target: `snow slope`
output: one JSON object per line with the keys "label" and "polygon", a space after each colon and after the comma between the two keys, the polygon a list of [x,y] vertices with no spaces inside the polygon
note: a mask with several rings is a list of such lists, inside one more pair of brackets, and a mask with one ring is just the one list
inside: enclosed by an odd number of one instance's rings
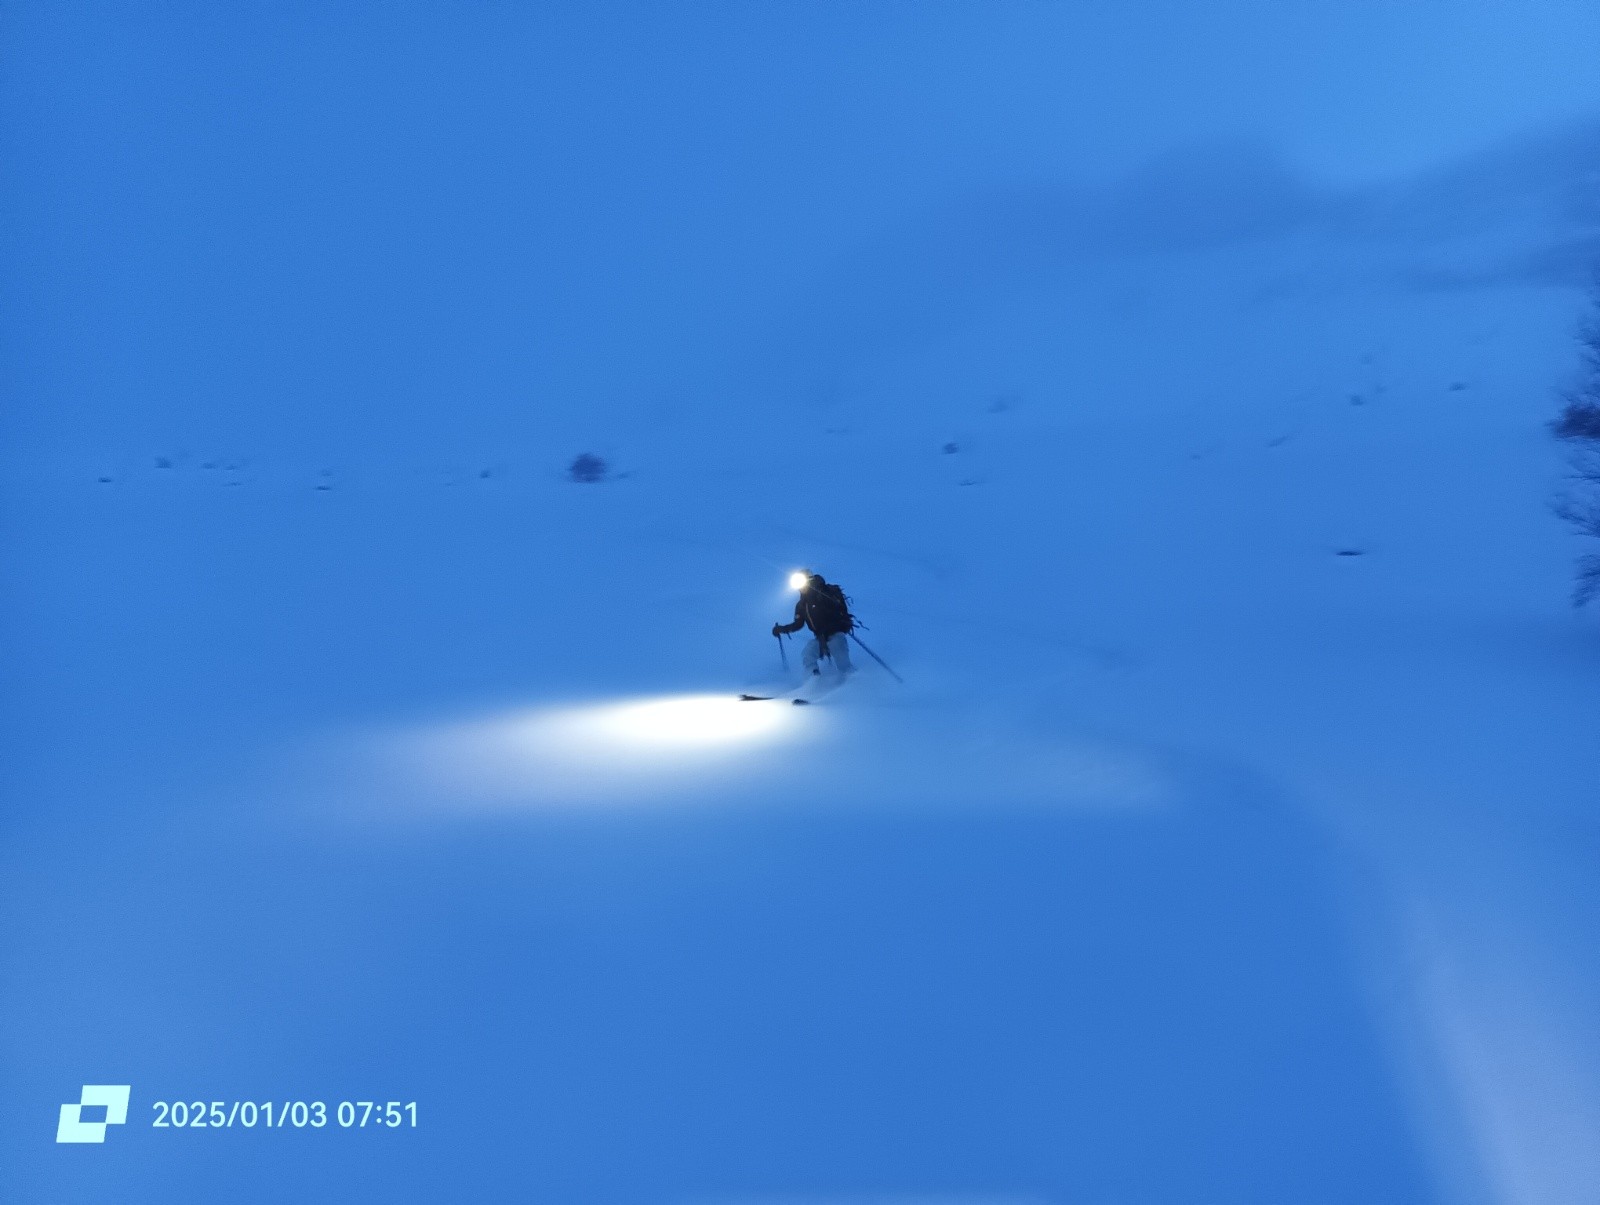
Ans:
{"label": "snow slope", "polygon": [[[1544,507],[1560,471],[1543,429],[1581,298],[1572,286],[1598,232],[1584,189],[1600,143],[1585,126],[1464,160],[1426,178],[1334,194],[1211,149],[1107,188],[964,194],[779,272],[782,299],[721,319],[724,338],[688,339],[699,313],[573,394],[555,394],[537,354],[508,352],[515,287],[374,332],[285,311],[269,333],[208,312],[206,289],[235,269],[202,256],[162,277],[175,296],[142,331],[116,281],[93,297],[36,283],[15,381],[32,401],[5,456],[5,797],[0,940],[0,1198],[64,1202],[209,1200],[1587,1202],[1600,1178],[1600,961],[1594,948],[1600,632],[1565,606],[1570,543]],[[863,658],[858,680],[814,709],[733,703],[733,692],[780,683],[769,626],[793,607],[783,580],[802,564],[846,585],[902,688]],[[155,1100],[417,1100],[417,1130],[154,1130]],[[95,1150],[50,1144],[57,1106],[90,1082],[133,1084],[131,1123]],[[327,339],[346,378],[317,382],[278,353]],[[186,381],[181,403],[95,410],[85,392],[143,395]],[[35,254],[63,272],[96,256],[99,230]],[[612,480],[575,485],[563,470],[583,450],[608,458]],[[332,267],[286,262],[297,281],[363,268],[377,242]],[[601,287],[554,323],[600,322]],[[442,350],[400,354],[436,318]],[[68,330],[110,330],[76,356]],[[236,387],[247,407],[195,401]]]}

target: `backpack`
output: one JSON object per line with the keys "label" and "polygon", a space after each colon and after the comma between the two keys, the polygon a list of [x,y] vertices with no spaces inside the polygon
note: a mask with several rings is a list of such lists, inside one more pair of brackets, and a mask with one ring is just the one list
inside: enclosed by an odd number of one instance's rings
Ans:
{"label": "backpack", "polygon": [[808,591],[805,609],[806,619],[813,632],[821,639],[839,633],[848,633],[855,625],[854,617],[850,611],[848,597],[838,585],[824,581],[819,589],[814,587]]}

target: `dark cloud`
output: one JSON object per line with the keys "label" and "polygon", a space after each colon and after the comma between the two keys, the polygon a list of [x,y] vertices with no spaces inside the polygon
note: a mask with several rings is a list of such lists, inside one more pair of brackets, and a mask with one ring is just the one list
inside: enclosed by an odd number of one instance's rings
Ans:
{"label": "dark cloud", "polygon": [[[1472,288],[1518,284],[1563,286],[1586,281],[1600,257],[1600,120],[1536,130],[1408,177],[1354,188],[1320,183],[1294,168],[1270,144],[1235,141],[1190,146],[1159,157],[1123,178],[1101,186],[1039,181],[984,192],[925,212],[864,246],[849,260],[848,281],[835,280],[815,319],[844,326],[849,335],[827,337],[836,347],[863,346],[936,332],[992,292],[1065,284],[1085,263],[1132,255],[1185,253],[1295,239],[1346,253],[1340,280],[1384,278],[1405,287]],[[1338,285],[1302,264],[1294,276],[1307,287]]]}

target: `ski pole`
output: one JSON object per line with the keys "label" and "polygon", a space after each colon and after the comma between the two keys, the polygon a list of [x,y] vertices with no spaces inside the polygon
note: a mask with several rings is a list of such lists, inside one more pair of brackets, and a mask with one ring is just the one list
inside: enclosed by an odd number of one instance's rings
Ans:
{"label": "ski pole", "polygon": [[849,634],[851,639],[879,664],[899,683],[904,685],[904,680],[880,657],[860,640],[853,631]]}
{"label": "ski pole", "polygon": [[782,636],[777,634],[776,638],[778,642],[780,653],[780,658],[783,669],[787,674],[788,668],[787,658]]}

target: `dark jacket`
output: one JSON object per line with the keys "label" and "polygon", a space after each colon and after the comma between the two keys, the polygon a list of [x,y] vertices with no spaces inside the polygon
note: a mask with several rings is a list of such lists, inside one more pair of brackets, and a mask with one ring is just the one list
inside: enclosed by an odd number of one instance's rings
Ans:
{"label": "dark jacket", "polygon": [[798,632],[802,627],[809,628],[823,645],[833,635],[850,632],[854,625],[843,591],[840,587],[814,575],[802,591],[796,605],[794,621],[787,625],[778,625],[776,630],[785,633]]}

